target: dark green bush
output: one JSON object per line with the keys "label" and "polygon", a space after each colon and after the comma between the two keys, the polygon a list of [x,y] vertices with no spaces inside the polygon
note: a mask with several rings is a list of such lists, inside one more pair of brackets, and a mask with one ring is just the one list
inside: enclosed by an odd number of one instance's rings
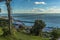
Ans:
{"label": "dark green bush", "polygon": [[44,22],[41,20],[36,20],[34,25],[30,31],[32,35],[33,34],[37,36],[39,35],[42,36],[42,29],[46,26],[45,22]]}
{"label": "dark green bush", "polygon": [[60,30],[56,29],[53,29],[51,33],[52,37],[52,40],[57,40],[60,36]]}

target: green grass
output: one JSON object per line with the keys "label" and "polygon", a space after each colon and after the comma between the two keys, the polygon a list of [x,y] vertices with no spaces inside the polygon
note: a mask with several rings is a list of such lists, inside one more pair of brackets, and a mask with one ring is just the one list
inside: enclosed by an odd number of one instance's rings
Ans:
{"label": "green grass", "polygon": [[36,36],[28,35],[22,33],[18,33],[18,36],[17,37],[23,40],[48,40],[48,38],[41,38],[40,36]]}
{"label": "green grass", "polygon": [[[48,38],[43,38],[39,36],[34,36],[26,34],[27,33],[18,32],[14,30],[12,33],[15,33],[13,34],[15,35],[10,35],[5,37],[1,36],[0,37],[0,40],[48,40]],[[0,29],[0,35],[1,35],[3,34],[2,29],[1,27]],[[15,31],[16,32],[14,32],[14,31]]]}
{"label": "green grass", "polygon": [[12,35],[4,37],[0,37],[0,40],[48,40],[48,38],[42,38],[38,36],[27,35],[20,32],[17,32],[16,35]]}

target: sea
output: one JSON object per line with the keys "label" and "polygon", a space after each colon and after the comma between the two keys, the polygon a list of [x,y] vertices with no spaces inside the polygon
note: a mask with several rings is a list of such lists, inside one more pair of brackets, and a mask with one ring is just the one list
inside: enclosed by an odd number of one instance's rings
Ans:
{"label": "sea", "polygon": [[[15,13],[10,15],[16,20],[26,21],[35,22],[35,20],[43,20],[45,23],[47,28],[48,27],[59,27],[60,29],[60,14],[58,13],[50,13],[52,14],[49,13],[41,14],[29,13]],[[25,22],[23,23],[27,26],[33,26],[35,24],[33,23],[25,23]],[[7,16],[7,14],[0,13],[0,16]]]}

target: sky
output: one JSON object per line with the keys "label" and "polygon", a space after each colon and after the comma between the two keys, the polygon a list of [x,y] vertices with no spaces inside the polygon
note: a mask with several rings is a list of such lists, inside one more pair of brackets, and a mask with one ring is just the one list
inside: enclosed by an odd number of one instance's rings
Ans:
{"label": "sky", "polygon": [[[11,3],[11,8],[13,13],[60,13],[60,0],[12,0]],[[6,7],[5,2],[0,2],[0,8],[2,9],[2,13],[6,13],[7,12],[7,8]]]}

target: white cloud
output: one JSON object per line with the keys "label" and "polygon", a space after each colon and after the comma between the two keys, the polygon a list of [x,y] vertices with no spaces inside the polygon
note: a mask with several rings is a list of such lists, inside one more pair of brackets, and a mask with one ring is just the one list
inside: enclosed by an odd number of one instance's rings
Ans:
{"label": "white cloud", "polygon": [[51,7],[46,9],[40,8],[36,8],[32,9],[32,12],[35,13],[60,13],[60,8],[53,6],[55,7]]}
{"label": "white cloud", "polygon": [[60,13],[60,8],[52,7],[46,9],[42,8],[34,8],[30,10],[15,10],[14,13],[18,13],[16,12],[21,13]]}
{"label": "white cloud", "polygon": [[31,10],[33,11],[31,12],[41,12],[45,11],[45,9],[39,8],[35,8]]}
{"label": "white cloud", "polygon": [[44,11],[47,13],[60,13],[60,8],[56,7],[53,7],[49,8],[46,10]]}
{"label": "white cloud", "polygon": [[44,2],[33,2],[36,4],[47,4]]}

